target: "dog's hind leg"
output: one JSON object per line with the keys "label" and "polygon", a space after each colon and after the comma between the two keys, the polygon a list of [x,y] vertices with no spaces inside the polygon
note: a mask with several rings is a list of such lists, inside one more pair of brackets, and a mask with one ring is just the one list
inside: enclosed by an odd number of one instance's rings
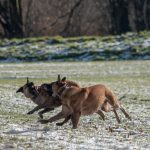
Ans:
{"label": "dog's hind leg", "polygon": [[38,113],[39,116],[42,120],[43,118],[43,114],[50,111],[54,110],[54,108],[45,108],[45,109],[39,112]]}
{"label": "dog's hind leg", "polygon": [[121,121],[117,113],[116,109],[113,110],[113,111],[118,122],[119,123],[121,123]]}
{"label": "dog's hind leg", "polygon": [[100,115],[103,120],[105,120],[105,116],[103,112],[101,111],[103,110],[98,110],[96,113]]}
{"label": "dog's hind leg", "polygon": [[[109,111],[111,111],[111,109],[114,113],[118,123],[121,123],[121,121],[118,115],[116,110],[119,108],[120,108],[120,104],[116,99],[116,97],[112,94],[114,93],[108,93],[111,94],[107,97],[106,101],[108,102],[109,106],[108,112]],[[109,97],[109,98],[108,99],[108,97]],[[110,108],[110,106],[111,106],[111,107]]]}
{"label": "dog's hind leg", "polygon": [[131,120],[131,117],[129,115],[121,105],[120,107],[121,112],[122,111],[126,118],[129,118],[127,119]]}
{"label": "dog's hind leg", "polygon": [[61,126],[68,122],[71,118],[71,115],[67,116],[63,122],[57,123],[56,124],[57,126]]}

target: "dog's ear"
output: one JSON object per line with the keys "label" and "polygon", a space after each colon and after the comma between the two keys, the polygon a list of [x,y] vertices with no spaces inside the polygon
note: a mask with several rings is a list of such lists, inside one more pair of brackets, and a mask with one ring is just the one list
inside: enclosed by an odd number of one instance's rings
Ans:
{"label": "dog's ear", "polygon": [[29,78],[27,76],[27,85],[29,82]]}
{"label": "dog's ear", "polygon": [[22,92],[23,94],[23,87],[21,87],[15,92],[17,93]]}
{"label": "dog's ear", "polygon": [[64,82],[66,81],[66,77],[63,77],[61,81]]}
{"label": "dog's ear", "polygon": [[61,81],[60,76],[59,74],[57,80],[59,83]]}

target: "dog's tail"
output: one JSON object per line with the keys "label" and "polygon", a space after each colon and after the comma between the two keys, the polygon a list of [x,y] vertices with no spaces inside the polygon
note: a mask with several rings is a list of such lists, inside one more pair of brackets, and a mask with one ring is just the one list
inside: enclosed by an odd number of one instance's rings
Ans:
{"label": "dog's tail", "polygon": [[107,101],[113,108],[120,108],[120,103],[117,98],[116,96],[110,89],[106,88],[106,94],[105,92]]}

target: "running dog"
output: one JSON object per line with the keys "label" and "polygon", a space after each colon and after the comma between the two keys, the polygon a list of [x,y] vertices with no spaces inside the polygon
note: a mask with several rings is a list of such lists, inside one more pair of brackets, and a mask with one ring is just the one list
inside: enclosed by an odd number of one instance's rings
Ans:
{"label": "running dog", "polygon": [[119,124],[121,121],[116,111],[118,109],[119,109],[124,113],[125,117],[131,120],[131,118],[120,103],[115,95],[109,88],[104,85],[99,84],[97,85],[92,86],[83,88],[73,86],[69,86],[66,81],[66,77],[61,80],[60,81],[59,77],[57,81],[52,83],[52,87],[53,95],[54,97],[58,97],[61,99],[62,107],[62,111],[56,115],[47,120],[40,120],[40,122],[44,124],[49,122],[51,123],[60,119],[65,118],[65,119],[67,123],[67,120],[71,119],[73,125],[73,129],[76,129],[78,126],[79,119],[81,115],[89,115],[95,113],[97,113],[101,115],[103,114],[101,110],[106,111],[104,112],[113,111],[118,122]]}
{"label": "running dog", "polygon": [[[20,92],[24,94],[26,98],[28,98],[36,104],[38,105],[32,110],[27,113],[28,114],[32,114],[37,111],[44,108],[44,110],[43,110],[38,113],[40,118],[42,119],[43,118],[43,114],[50,111],[54,110],[54,108],[61,106],[61,102],[59,98],[58,97],[56,98],[52,97],[52,88],[51,84],[43,84],[40,86],[35,86],[33,82],[29,82],[29,80],[27,77],[27,83],[19,88],[16,92],[17,93],[19,93]],[[72,81],[66,81],[68,85],[72,86],[81,87],[78,84]]]}

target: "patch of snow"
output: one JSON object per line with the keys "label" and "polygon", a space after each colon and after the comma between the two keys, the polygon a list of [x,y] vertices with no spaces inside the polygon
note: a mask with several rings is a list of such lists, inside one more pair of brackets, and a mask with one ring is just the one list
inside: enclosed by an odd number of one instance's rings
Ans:
{"label": "patch of snow", "polygon": [[149,38],[145,40],[144,41],[142,45],[144,48],[149,47],[150,47],[150,38]]}

